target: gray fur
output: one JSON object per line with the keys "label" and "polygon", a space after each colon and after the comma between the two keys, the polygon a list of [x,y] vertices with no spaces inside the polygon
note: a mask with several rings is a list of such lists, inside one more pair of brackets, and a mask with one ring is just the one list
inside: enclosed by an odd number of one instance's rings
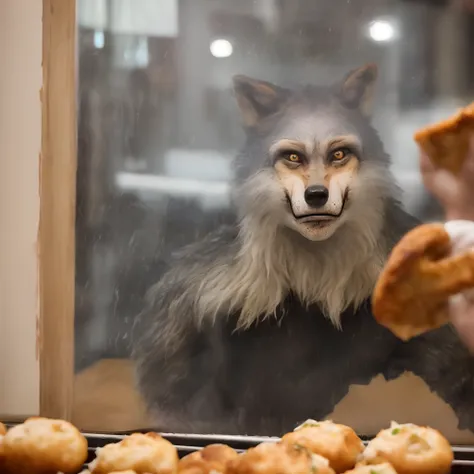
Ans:
{"label": "gray fur", "polygon": [[[370,294],[389,248],[382,235],[385,200],[398,196],[388,166],[388,159],[377,136],[357,111],[345,110],[336,96],[332,97],[320,89],[307,87],[295,93],[271,132],[255,140],[250,139],[246,148],[236,161],[236,166],[247,170],[247,176],[239,174],[234,193],[236,205],[240,216],[238,241],[235,255],[216,255],[212,262],[201,262],[202,267],[189,268],[185,259],[173,271],[180,271],[186,282],[186,289],[172,304],[170,312],[191,300],[194,304],[194,316],[200,325],[205,319],[215,320],[219,312],[240,312],[239,327],[247,328],[258,319],[272,316],[291,289],[305,305],[319,303],[327,316],[339,327],[341,313],[351,305],[358,307]],[[356,134],[364,145],[363,162],[356,186],[350,190],[346,223],[331,239],[323,242],[310,242],[285,227],[285,215],[288,211],[284,192],[277,180],[268,157],[268,149],[278,137],[293,138],[319,143],[330,136]],[[244,166],[250,162],[251,168]]]}
{"label": "gray fur", "polygon": [[[222,227],[201,241],[184,248],[168,261],[169,270],[149,292],[147,306],[138,319],[134,349],[138,384],[159,429],[181,431],[276,434],[289,429],[302,418],[325,416],[344,395],[350,383],[366,383],[378,373],[389,370],[398,374],[399,366],[391,362],[390,356],[398,347],[397,340],[372,320],[368,301],[379,273],[393,244],[417,222],[401,210],[398,192],[389,168],[389,160],[377,135],[366,116],[364,86],[373,86],[372,75],[368,84],[360,84],[352,77],[350,101],[344,99],[344,87],[339,84],[326,89],[307,87],[295,91],[239,81],[237,89],[247,94],[239,99],[247,129],[247,144],[236,158],[235,205],[239,219],[235,227]],[[360,171],[349,192],[343,223],[328,240],[312,242],[284,224],[289,210],[284,191],[276,179],[268,150],[277,138],[295,138],[319,143],[328,137],[349,133],[356,135],[361,144]],[[371,352],[367,350],[367,340],[371,341]],[[350,351],[343,359],[342,349]]]}

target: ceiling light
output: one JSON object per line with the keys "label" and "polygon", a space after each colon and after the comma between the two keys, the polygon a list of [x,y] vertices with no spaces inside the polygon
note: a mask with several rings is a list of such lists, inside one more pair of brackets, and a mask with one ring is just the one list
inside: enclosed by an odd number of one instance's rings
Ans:
{"label": "ceiling light", "polygon": [[231,43],[227,40],[223,39],[217,39],[212,41],[210,45],[210,51],[213,56],[217,58],[225,58],[231,56],[233,52],[233,47]]}
{"label": "ceiling light", "polygon": [[369,27],[369,34],[372,40],[379,42],[384,42],[392,40],[394,38],[395,32],[394,26],[390,22],[382,20],[378,20],[371,23]]}

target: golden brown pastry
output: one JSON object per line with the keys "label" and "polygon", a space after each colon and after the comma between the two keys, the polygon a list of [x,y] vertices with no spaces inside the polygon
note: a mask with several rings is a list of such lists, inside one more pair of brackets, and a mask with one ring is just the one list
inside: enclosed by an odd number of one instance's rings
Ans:
{"label": "golden brown pastry", "polygon": [[450,472],[453,457],[453,453],[449,442],[436,430],[411,424],[399,424],[392,422],[391,428],[380,431],[374,439],[369,442],[361,457],[361,464],[374,465],[386,462],[390,463],[398,474],[445,474]]}
{"label": "golden brown pastry", "polygon": [[28,419],[22,424],[12,427],[3,437],[2,445],[5,462],[5,472],[44,474],[60,472],[67,474],[78,472],[87,458],[87,442],[84,436],[71,424],[63,420],[48,419],[39,417],[33,417]]}
{"label": "golden brown pastry", "polygon": [[390,463],[381,463],[383,464],[367,465],[358,465],[352,470],[346,472],[345,474],[398,474]]}
{"label": "golden brown pastry", "polygon": [[178,458],[177,451],[173,444],[155,433],[139,434],[141,433],[135,433],[116,443],[112,443],[96,450],[96,459],[89,464],[89,469],[92,474],[108,474],[114,471],[125,471],[130,470],[134,471],[138,474],[177,474]]}
{"label": "golden brown pastry", "polygon": [[178,470],[180,474],[202,474],[221,473],[225,472],[226,466],[228,462],[238,458],[238,453],[233,449],[228,446],[221,444],[212,444],[198,451],[189,454],[180,460],[178,464]]}
{"label": "golden brown pastry", "polygon": [[5,463],[5,457],[3,445],[3,440],[5,433],[6,435],[7,430],[4,424],[0,422],[0,473],[4,472],[6,468]]}
{"label": "golden brown pastry", "polygon": [[115,471],[108,473],[111,474],[137,474],[136,471],[132,470],[127,470],[125,471]]}
{"label": "golden brown pastry", "polygon": [[452,117],[437,124],[426,127],[416,132],[414,139],[429,157],[435,166],[446,169],[454,174],[458,174],[461,170],[468,152],[470,139],[474,133],[474,102],[472,104],[460,110]]}
{"label": "golden brown pastry", "polygon": [[451,241],[448,233],[442,224],[431,223],[418,226],[406,234],[393,249],[383,270],[376,284],[372,298],[372,308],[375,319],[401,339],[406,340],[448,323],[448,297],[474,287],[474,251],[469,251],[451,256]]}
{"label": "golden brown pastry", "polygon": [[248,450],[227,464],[226,474],[330,474],[334,474],[333,469],[329,466],[329,461],[321,456],[310,453],[307,449],[294,445],[282,443],[262,443],[256,447]]}
{"label": "golden brown pastry", "polygon": [[0,473],[6,472],[6,459],[4,451],[3,443],[4,435],[0,434]]}
{"label": "golden brown pastry", "polygon": [[328,459],[331,467],[338,473],[342,473],[349,469],[353,468],[359,455],[363,450],[363,443],[351,427],[343,425],[337,424],[327,420],[319,422],[312,420],[308,420],[293,431],[283,436],[282,441],[284,443],[303,447],[307,449],[312,453],[320,455]]}
{"label": "golden brown pastry", "polygon": [[[107,474],[137,474],[136,471],[132,470],[126,470],[124,471],[113,471]],[[88,470],[85,470],[80,473],[81,474],[90,474],[92,473]]]}

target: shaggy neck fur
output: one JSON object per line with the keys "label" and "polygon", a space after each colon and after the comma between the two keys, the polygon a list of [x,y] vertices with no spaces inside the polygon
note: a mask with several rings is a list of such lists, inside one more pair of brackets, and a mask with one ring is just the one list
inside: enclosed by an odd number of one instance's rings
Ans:
{"label": "shaggy neck fur", "polygon": [[[370,175],[365,176],[359,190],[353,190],[357,197],[352,205],[351,218],[328,241],[312,242],[279,223],[271,212],[249,213],[241,220],[238,246],[231,261],[216,261],[200,285],[196,306],[198,319],[216,318],[219,311],[240,313],[238,328],[247,328],[259,319],[275,315],[277,308],[291,291],[304,305],[318,304],[323,312],[337,327],[341,327],[340,317],[342,312],[350,306],[356,308],[371,294],[388,252],[386,240],[383,235],[384,219],[388,179],[380,180],[380,175],[375,174],[372,178],[379,186],[365,186],[372,179]],[[253,182],[249,188],[258,189],[258,183]],[[248,198],[254,201],[255,195]]]}
{"label": "shaggy neck fur", "polygon": [[350,229],[348,224],[327,242],[310,242],[286,228],[280,228],[278,232],[267,232],[266,237],[262,232],[258,239],[253,238],[244,231],[244,241],[234,270],[240,277],[241,286],[236,293],[237,299],[243,303],[238,326],[249,327],[259,316],[267,317],[275,313],[277,306],[284,301],[289,292],[295,294],[304,305],[319,304],[324,314],[331,319],[335,326],[340,327],[340,314],[351,305],[358,307],[371,293],[377,277],[383,265],[384,257],[377,244],[377,236],[371,234],[371,228]]}

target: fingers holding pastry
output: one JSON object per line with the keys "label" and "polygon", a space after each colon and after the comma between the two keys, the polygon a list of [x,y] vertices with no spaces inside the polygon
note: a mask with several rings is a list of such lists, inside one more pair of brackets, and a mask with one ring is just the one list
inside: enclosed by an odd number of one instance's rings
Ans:
{"label": "fingers holding pastry", "polygon": [[451,296],[472,288],[474,285],[474,250],[443,259],[431,265],[429,269],[432,277],[435,281],[432,289],[441,297],[445,299]]}
{"label": "fingers holding pastry", "polygon": [[406,340],[443,325],[449,322],[449,297],[474,287],[474,251],[454,252],[449,226],[440,224],[423,224],[407,233],[393,249],[384,268],[381,273],[375,287],[372,298],[374,316],[377,321],[389,329],[401,339]]}
{"label": "fingers holding pastry", "polygon": [[398,285],[400,276],[406,277],[408,275],[417,277],[423,270],[423,265],[426,267],[430,262],[435,261],[448,256],[451,248],[450,239],[449,235],[442,224],[434,223],[421,225],[413,229],[404,236],[393,249],[390,255],[386,266],[384,275],[386,278],[384,285]]}
{"label": "fingers holding pastry", "polygon": [[449,236],[440,224],[427,224],[415,228],[404,236],[392,251],[385,266],[380,275],[375,287],[372,298],[372,308],[375,319],[381,324],[385,326],[401,339],[405,340],[445,324],[449,319],[443,298],[436,295],[433,289],[436,276],[432,271],[432,261],[449,256]]}
{"label": "fingers holding pastry", "polygon": [[[472,256],[472,251],[474,251],[474,222],[465,220],[455,220],[446,222],[444,226],[450,237],[452,246],[452,255],[467,255]],[[472,304],[474,310],[474,286],[454,296],[462,296],[465,301]],[[452,319],[454,315],[453,311],[449,311]],[[452,297],[450,299],[450,307],[451,305],[451,301]]]}
{"label": "fingers holding pastry", "polygon": [[456,330],[460,338],[469,350],[474,354],[474,301],[463,294],[460,294],[450,298],[449,304],[451,321]]}
{"label": "fingers holding pastry", "polygon": [[438,124],[427,127],[417,132],[415,138],[421,150],[420,159],[420,170],[424,185],[434,196],[444,208],[447,220],[464,219],[474,220],[474,104],[461,110],[453,117]]}
{"label": "fingers holding pastry", "polygon": [[420,147],[433,163],[435,167],[444,169],[456,175],[460,173],[466,160],[468,153],[472,136],[474,132],[474,108],[472,103],[471,105],[460,110],[452,117],[440,123],[426,127],[416,132],[414,138]]}
{"label": "fingers holding pastry", "polygon": [[444,203],[448,204],[456,200],[460,185],[459,183],[460,179],[466,179],[474,183],[474,159],[469,158],[474,155],[474,132],[473,137],[470,141],[468,155],[458,176],[442,168],[437,168],[426,153],[422,151],[420,154],[420,169],[424,185],[431,192],[435,195],[437,199]]}

